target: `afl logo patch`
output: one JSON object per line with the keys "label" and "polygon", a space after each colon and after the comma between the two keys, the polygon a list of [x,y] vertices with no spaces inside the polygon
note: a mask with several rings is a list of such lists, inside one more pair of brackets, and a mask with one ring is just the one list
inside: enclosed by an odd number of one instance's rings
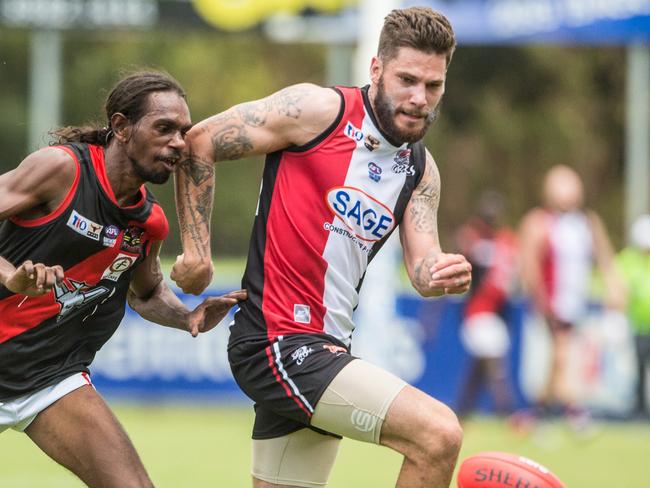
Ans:
{"label": "afl logo patch", "polygon": [[326,199],[330,208],[335,214],[357,238],[370,242],[378,241],[387,235],[393,228],[395,224],[395,218],[391,210],[386,206],[360,189],[352,187],[336,187],[329,190]]}
{"label": "afl logo patch", "polygon": [[368,163],[369,178],[375,182],[379,182],[381,178],[382,169],[376,163],[372,162]]}

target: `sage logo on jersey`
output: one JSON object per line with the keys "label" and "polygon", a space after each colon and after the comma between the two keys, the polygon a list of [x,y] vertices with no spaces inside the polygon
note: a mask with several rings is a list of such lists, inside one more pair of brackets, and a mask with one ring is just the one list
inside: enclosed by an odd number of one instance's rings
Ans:
{"label": "sage logo on jersey", "polygon": [[327,193],[327,203],[335,214],[357,238],[365,241],[374,242],[379,240],[386,236],[395,225],[395,218],[391,210],[386,206],[360,189],[352,187],[334,187]]}
{"label": "sage logo on jersey", "polygon": [[414,166],[410,162],[411,149],[403,149],[399,150],[394,158],[394,164],[391,169],[394,173],[399,174],[406,174],[411,176],[415,175],[415,170]]}
{"label": "sage logo on jersey", "polygon": [[364,135],[362,131],[356,127],[350,122],[348,121],[344,130],[344,134],[351,139],[355,140],[355,142],[359,142],[364,139]]}
{"label": "sage logo on jersey", "polygon": [[82,216],[75,210],[73,210],[67,222],[67,226],[71,228],[76,232],[86,237],[88,237],[99,242],[101,232],[104,226],[98,224],[87,218]]}

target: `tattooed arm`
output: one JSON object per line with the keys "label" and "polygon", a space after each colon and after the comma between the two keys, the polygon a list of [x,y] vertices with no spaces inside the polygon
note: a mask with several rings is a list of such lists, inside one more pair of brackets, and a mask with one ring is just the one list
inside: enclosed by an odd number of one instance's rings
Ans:
{"label": "tattooed arm", "polygon": [[214,175],[213,164],[218,161],[239,159],[248,156],[272,153],[293,145],[298,146],[306,144],[320,134],[336,119],[340,106],[340,97],[335,91],[309,84],[299,84],[281,90],[263,99],[238,105],[198,123],[188,133],[189,156],[176,174],[176,201],[184,253],[177,260],[170,277],[186,292],[198,294],[211,282],[212,266],[210,244],[210,223],[214,186]]}
{"label": "tattooed arm", "polygon": [[453,294],[467,292],[471,282],[471,266],[463,255],[442,253],[440,246],[437,225],[437,213],[440,196],[440,175],[433,159],[427,150],[425,172],[419,184],[413,193],[407,206],[403,221],[400,227],[400,237],[404,251],[404,259],[407,271],[414,288],[423,296],[438,296],[448,293]]}

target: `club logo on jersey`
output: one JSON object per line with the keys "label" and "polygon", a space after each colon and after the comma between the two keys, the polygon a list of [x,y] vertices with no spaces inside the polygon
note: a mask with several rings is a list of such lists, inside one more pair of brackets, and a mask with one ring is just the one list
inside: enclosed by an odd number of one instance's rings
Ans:
{"label": "club logo on jersey", "polygon": [[294,304],[294,321],[298,323],[309,324],[311,320],[310,313],[310,306],[303,304]]}
{"label": "club logo on jersey", "polygon": [[135,256],[131,256],[124,254],[119,253],[115,258],[109,266],[104,272],[101,277],[101,279],[107,279],[115,282],[118,281],[119,277],[133,265],[137,259]]}
{"label": "club logo on jersey", "polygon": [[142,249],[142,239],[143,229],[139,227],[135,226],[129,226],[125,231],[123,236],[122,243],[120,249],[127,252],[139,255]]}
{"label": "club logo on jersey", "polygon": [[391,210],[383,204],[361,190],[353,187],[334,187],[327,193],[327,203],[335,214],[357,238],[365,241],[374,242],[379,240],[386,236],[395,225],[395,218]]}
{"label": "club logo on jersey", "polygon": [[107,288],[103,286],[90,287],[87,283],[78,281],[68,278],[59,283],[55,283],[54,287],[56,301],[60,304],[61,308],[56,320],[58,322],[75,312],[94,304],[111,295],[111,291]]}
{"label": "club logo on jersey", "polygon": [[381,178],[382,169],[375,163],[373,162],[368,163],[369,178],[375,182],[379,182]]}
{"label": "club logo on jersey", "polygon": [[67,226],[83,236],[88,237],[96,241],[99,241],[101,232],[103,228],[103,226],[96,223],[89,219],[82,216],[75,210],[73,210],[67,222]]}
{"label": "club logo on jersey", "polygon": [[393,173],[400,174],[406,174],[411,176],[415,175],[415,170],[414,166],[410,162],[411,149],[404,149],[403,150],[399,150],[394,158],[394,164],[391,169]]}
{"label": "club logo on jersey", "polygon": [[297,365],[301,365],[304,361],[313,351],[312,347],[302,346],[297,349],[291,354],[291,358],[295,361]]}
{"label": "club logo on jersey", "polygon": [[104,228],[103,238],[102,242],[104,246],[111,247],[115,245],[118,235],[119,237],[120,230],[117,226],[113,225],[109,225]]}
{"label": "club logo on jersey", "polygon": [[368,134],[365,139],[364,141],[364,145],[369,151],[373,151],[379,147],[380,145],[380,141],[376,138],[370,134]]}
{"label": "club logo on jersey", "polygon": [[356,142],[360,142],[364,139],[364,135],[362,131],[356,127],[350,122],[348,121],[344,130],[344,134],[348,137]]}

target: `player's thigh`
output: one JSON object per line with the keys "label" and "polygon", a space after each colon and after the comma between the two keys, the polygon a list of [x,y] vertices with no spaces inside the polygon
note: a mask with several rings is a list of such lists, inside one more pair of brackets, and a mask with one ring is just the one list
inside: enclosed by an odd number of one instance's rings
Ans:
{"label": "player's thigh", "polygon": [[387,413],[394,400],[407,385],[405,381],[373,364],[359,359],[355,359],[343,368],[334,378],[325,390],[317,404],[311,421],[311,425],[332,433],[362,441],[378,444],[380,440],[380,436]]}
{"label": "player's thigh", "polygon": [[72,471],[88,484],[92,486],[149,486],[150,482],[135,449],[124,430],[105,402],[92,386],[88,385],[79,388],[67,394],[38,414],[34,420],[24,432],[50,457]]}
{"label": "player's thigh", "polygon": [[326,486],[332,468],[337,455],[340,439],[329,435],[320,434],[308,428],[304,428],[285,436],[269,439],[253,439],[253,453],[252,472],[255,488],[276,487],[293,487],[316,488]]}
{"label": "player's thigh", "polygon": [[409,385],[401,379],[377,366],[362,360],[356,359],[346,366],[334,379],[325,391],[317,405],[311,423],[321,429],[358,440],[385,445],[405,454],[420,448],[430,449],[435,443],[457,446],[460,442],[461,430],[456,416],[447,406],[421,391]]}

